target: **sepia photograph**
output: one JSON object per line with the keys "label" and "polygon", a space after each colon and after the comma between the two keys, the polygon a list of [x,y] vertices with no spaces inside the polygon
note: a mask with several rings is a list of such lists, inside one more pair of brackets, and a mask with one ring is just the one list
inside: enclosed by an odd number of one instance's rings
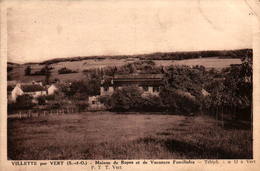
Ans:
{"label": "sepia photograph", "polygon": [[6,12],[7,40],[6,88],[7,114],[7,160],[123,160],[160,159],[253,159],[253,126],[254,110],[253,101],[253,21],[254,13],[247,2],[242,0],[218,1],[199,0],[189,1],[99,1],[95,2],[91,1],[63,1],[50,4],[46,1],[41,1],[28,3],[24,1],[8,8]]}

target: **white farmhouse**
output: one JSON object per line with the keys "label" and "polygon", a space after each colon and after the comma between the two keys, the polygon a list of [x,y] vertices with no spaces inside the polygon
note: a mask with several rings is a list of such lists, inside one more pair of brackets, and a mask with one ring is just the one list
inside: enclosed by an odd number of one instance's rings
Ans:
{"label": "white farmhouse", "polygon": [[21,89],[20,83],[19,85],[18,83],[11,92],[11,99],[10,100],[15,102],[17,97],[24,94],[24,93]]}
{"label": "white farmhouse", "polygon": [[8,87],[8,93],[9,97],[8,99],[13,102],[15,102],[18,96],[24,95],[25,94],[30,95],[34,98],[36,98],[40,96],[48,94],[44,87],[38,84],[22,84],[18,83],[12,90],[12,87]]}
{"label": "white farmhouse", "polygon": [[47,88],[47,94],[50,95],[54,94],[57,90],[58,92],[58,89],[56,85],[53,84]]}

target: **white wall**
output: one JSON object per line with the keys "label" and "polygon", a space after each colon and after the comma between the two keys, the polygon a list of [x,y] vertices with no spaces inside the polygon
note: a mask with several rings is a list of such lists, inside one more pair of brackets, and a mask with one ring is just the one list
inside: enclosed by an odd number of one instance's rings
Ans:
{"label": "white wall", "polygon": [[49,90],[47,90],[49,95],[55,94],[53,93],[59,89],[57,88],[53,85],[52,85],[47,89]]}
{"label": "white wall", "polygon": [[15,102],[17,97],[24,94],[24,93],[19,86],[17,86],[12,90],[11,95],[11,100]]}

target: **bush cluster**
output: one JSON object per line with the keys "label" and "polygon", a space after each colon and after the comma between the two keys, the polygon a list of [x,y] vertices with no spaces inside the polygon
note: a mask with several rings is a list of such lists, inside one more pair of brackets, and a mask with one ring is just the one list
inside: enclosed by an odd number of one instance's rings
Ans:
{"label": "bush cluster", "polygon": [[60,74],[64,74],[77,73],[77,71],[74,71],[65,67],[64,67],[58,70],[59,75]]}
{"label": "bush cluster", "polygon": [[157,112],[161,112],[165,111],[177,114],[188,114],[195,113],[199,111],[200,107],[199,103],[191,96],[183,95],[175,91],[163,90],[160,94],[160,96],[150,95],[142,96],[142,93],[138,87],[128,86],[121,89],[116,90],[112,96],[101,97],[100,101],[105,104],[107,108],[113,111],[134,111]]}

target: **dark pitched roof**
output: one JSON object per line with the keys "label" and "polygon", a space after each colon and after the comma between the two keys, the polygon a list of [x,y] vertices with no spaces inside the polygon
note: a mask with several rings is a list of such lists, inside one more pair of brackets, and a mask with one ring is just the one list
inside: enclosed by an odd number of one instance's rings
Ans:
{"label": "dark pitched roof", "polygon": [[158,86],[162,84],[163,82],[163,74],[129,74],[127,75],[115,75],[113,79],[113,84],[116,86],[128,85],[132,84],[143,85],[148,85]]}
{"label": "dark pitched roof", "polygon": [[32,92],[41,91],[45,91],[45,88],[43,86],[36,84],[32,84],[34,85],[21,85],[21,89],[25,92]]}

